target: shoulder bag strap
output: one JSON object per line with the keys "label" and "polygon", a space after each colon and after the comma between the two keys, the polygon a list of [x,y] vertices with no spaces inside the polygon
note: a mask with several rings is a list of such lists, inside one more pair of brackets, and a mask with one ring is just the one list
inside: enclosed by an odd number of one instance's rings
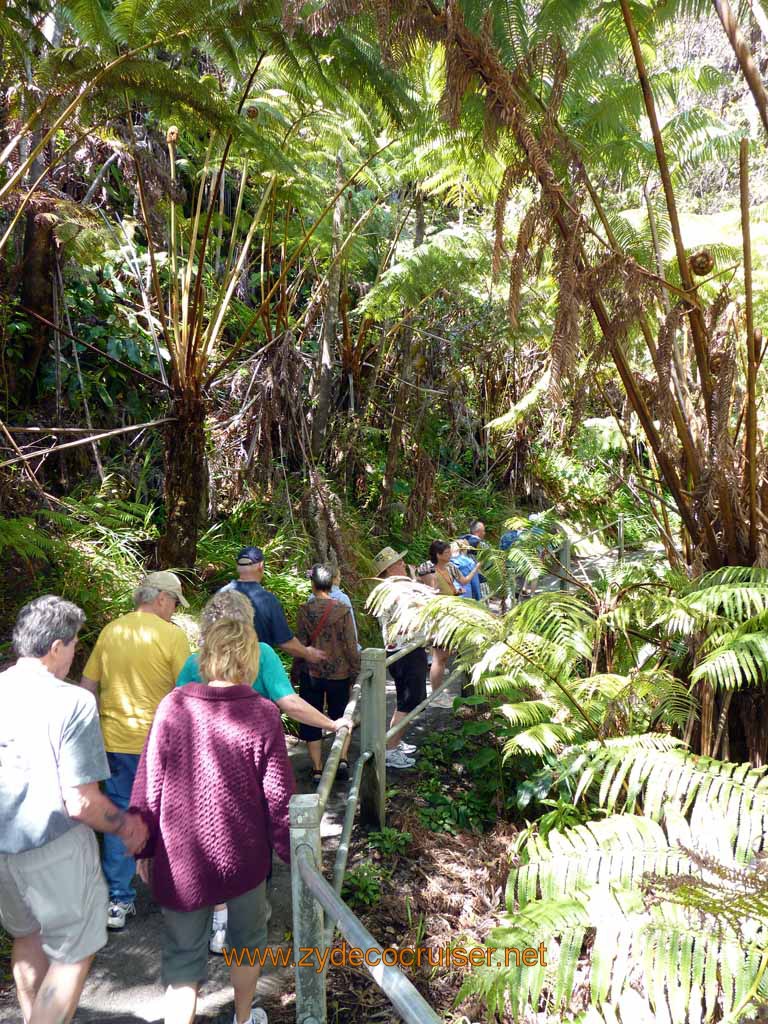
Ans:
{"label": "shoulder bag strap", "polygon": [[315,629],[311,634],[308,646],[313,646],[334,606],[338,604],[337,599],[329,599],[328,604]]}

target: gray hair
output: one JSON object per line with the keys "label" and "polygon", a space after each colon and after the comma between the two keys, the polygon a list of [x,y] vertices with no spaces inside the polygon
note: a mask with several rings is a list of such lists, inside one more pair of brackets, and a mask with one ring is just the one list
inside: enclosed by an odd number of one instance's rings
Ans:
{"label": "gray hair", "polygon": [[324,592],[328,592],[332,589],[334,577],[334,571],[333,567],[327,564],[318,563],[314,565],[311,570],[309,578],[312,584],[316,589]]}
{"label": "gray hair", "polygon": [[248,597],[239,591],[233,589],[217,592],[206,604],[201,614],[200,621],[200,630],[203,635],[209,630],[214,623],[222,619],[232,619],[253,625],[253,607]]}
{"label": "gray hair", "polygon": [[163,592],[159,589],[151,586],[140,586],[134,591],[133,596],[134,606],[137,608],[143,605],[148,605],[153,603],[159,596]]}
{"label": "gray hair", "polygon": [[17,657],[31,657],[42,658],[48,654],[57,639],[68,645],[76,636],[86,619],[85,613],[78,606],[55,595],[44,595],[24,605],[18,614],[13,632],[13,648]]}

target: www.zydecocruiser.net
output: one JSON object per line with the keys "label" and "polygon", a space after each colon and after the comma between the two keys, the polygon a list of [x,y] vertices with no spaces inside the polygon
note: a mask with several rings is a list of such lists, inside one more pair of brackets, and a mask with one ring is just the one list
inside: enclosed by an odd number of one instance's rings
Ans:
{"label": "www.zydecocruiser.net", "polygon": [[547,966],[545,944],[541,943],[536,947],[514,947],[496,948],[481,946],[468,947],[456,946],[385,948],[374,947],[363,949],[343,943],[332,948],[298,947],[298,961],[292,947],[272,946],[260,948],[236,947],[223,949],[223,955],[227,966],[258,965],[262,967],[304,968],[321,972],[329,965],[334,967],[389,966],[403,968],[427,966],[431,967],[458,968],[489,966],[520,967]]}

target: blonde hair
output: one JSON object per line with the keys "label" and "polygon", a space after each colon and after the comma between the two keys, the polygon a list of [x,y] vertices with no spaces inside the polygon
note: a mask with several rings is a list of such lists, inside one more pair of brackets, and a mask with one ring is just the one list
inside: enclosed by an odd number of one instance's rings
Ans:
{"label": "blonde hair", "polygon": [[200,671],[206,681],[220,681],[251,686],[258,674],[260,657],[260,651],[258,638],[251,624],[233,619],[221,619],[211,625],[207,632],[199,661]]}
{"label": "blonde hair", "polygon": [[200,616],[200,626],[201,634],[205,636],[213,624],[223,619],[235,620],[253,625],[253,607],[249,599],[243,594],[236,590],[226,590],[217,593],[207,602]]}

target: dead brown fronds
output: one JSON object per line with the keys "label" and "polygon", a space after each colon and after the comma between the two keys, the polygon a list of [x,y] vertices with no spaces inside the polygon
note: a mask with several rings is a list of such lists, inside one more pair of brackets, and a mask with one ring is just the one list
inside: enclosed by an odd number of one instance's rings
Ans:
{"label": "dead brown fronds", "polygon": [[533,203],[527,210],[519,229],[514,252],[510,264],[509,288],[507,309],[509,322],[513,328],[517,328],[524,269],[531,261],[530,247],[538,226],[541,214],[541,206],[537,203]]}
{"label": "dead brown fronds", "polygon": [[307,19],[306,24],[310,33],[314,35],[323,35],[328,34],[334,30],[344,21],[361,13],[366,6],[366,0],[330,0],[316,11]]}
{"label": "dead brown fronds", "polygon": [[554,247],[555,274],[558,285],[558,300],[551,347],[550,395],[554,402],[562,401],[562,381],[571,375],[576,363],[579,346],[579,329],[583,299],[576,263],[580,231],[580,223],[574,223],[569,239],[558,239]]}

